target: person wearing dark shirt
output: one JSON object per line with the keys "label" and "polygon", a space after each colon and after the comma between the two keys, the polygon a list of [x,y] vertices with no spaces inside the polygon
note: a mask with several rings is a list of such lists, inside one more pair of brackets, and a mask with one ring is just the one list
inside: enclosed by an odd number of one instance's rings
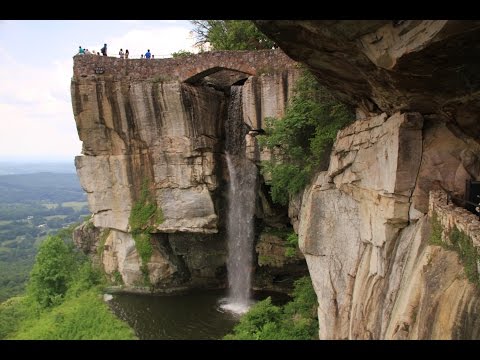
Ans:
{"label": "person wearing dark shirt", "polygon": [[151,54],[149,49],[148,49],[145,55],[146,60],[147,59],[150,59],[151,58]]}
{"label": "person wearing dark shirt", "polygon": [[107,56],[107,44],[104,44],[104,47],[102,47],[101,52],[103,56]]}

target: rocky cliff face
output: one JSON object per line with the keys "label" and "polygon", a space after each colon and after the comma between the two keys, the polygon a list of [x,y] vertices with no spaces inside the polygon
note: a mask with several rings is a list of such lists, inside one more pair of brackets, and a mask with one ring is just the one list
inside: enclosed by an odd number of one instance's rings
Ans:
{"label": "rocky cliff face", "polygon": [[[480,312],[476,289],[466,278],[456,254],[429,245],[429,229],[427,217],[422,210],[424,198],[411,196],[434,172],[432,166],[427,172],[422,157],[436,149],[437,158],[451,159],[451,155],[442,138],[424,140],[422,136],[424,121],[420,113],[397,113],[390,117],[384,114],[354,123],[339,133],[332,153],[329,170],[318,174],[314,184],[305,192],[300,213],[299,237],[301,250],[305,254],[319,302],[320,339],[437,338],[457,338],[459,333],[468,338],[477,336],[479,324],[466,321],[462,315]],[[448,172],[455,173],[460,164],[458,159]],[[446,321],[444,312],[452,312]],[[445,293],[451,286],[457,290]]]}
{"label": "rocky cliff face", "polygon": [[[223,286],[225,282],[225,186],[228,175],[225,160],[225,136],[224,123],[228,116],[230,88],[234,83],[242,84],[244,125],[250,160],[258,163],[260,154],[254,137],[262,127],[265,116],[282,116],[288,98],[299,72],[294,63],[278,50],[261,52],[211,53],[183,59],[147,60],[126,60],[93,56],[75,56],[74,61],[74,75],[71,86],[73,109],[79,135],[83,143],[83,156],[78,156],[75,162],[82,186],[87,193],[95,227],[110,230],[101,240],[101,259],[106,272],[113,276],[119,272],[127,288],[144,284],[144,272],[129,220],[136,203],[143,201],[156,206],[157,212],[143,229],[150,234],[152,254],[147,264],[149,282],[156,289],[169,289],[181,286]],[[75,237],[81,246],[88,248],[87,240],[99,249],[85,230]],[[259,216],[268,219],[276,214],[260,209]]]}
{"label": "rocky cliff face", "polygon": [[307,65],[322,83],[327,86],[346,102],[359,106],[365,113],[383,111],[391,115],[397,111],[416,111],[426,114],[435,113],[454,120],[467,132],[478,138],[480,134],[478,97],[480,92],[479,69],[476,62],[480,54],[480,45],[477,40],[480,34],[480,21],[423,20],[341,21],[286,21],[255,21],[258,27],[275,41],[293,59]]}
{"label": "rocky cliff face", "polygon": [[305,190],[299,212],[297,204],[291,204],[290,215],[297,216],[300,247],[305,256],[318,298],[319,332],[320,339],[426,339],[479,338],[480,325],[477,319],[480,313],[479,290],[467,279],[464,268],[456,252],[429,244],[432,220],[427,216],[430,190],[440,187],[462,197],[466,178],[480,180],[479,162],[480,142],[478,105],[480,96],[480,68],[475,65],[480,49],[477,39],[480,33],[480,21],[255,21],[260,29],[276,41],[289,56],[306,64],[320,81],[345,101],[357,106],[357,121],[339,133],[332,152],[328,171],[319,173],[311,186]]}

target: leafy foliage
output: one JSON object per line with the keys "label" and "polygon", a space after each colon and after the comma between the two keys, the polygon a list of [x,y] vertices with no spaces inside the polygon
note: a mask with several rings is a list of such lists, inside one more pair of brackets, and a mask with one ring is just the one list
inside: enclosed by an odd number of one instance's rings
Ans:
{"label": "leafy foliage", "polygon": [[252,21],[248,20],[195,20],[191,21],[194,26],[193,32],[199,46],[203,46],[209,42],[212,50],[251,50],[270,49],[276,45],[262,33],[257,28]]}
{"label": "leafy foliage", "polygon": [[461,231],[456,227],[454,227],[449,235],[450,240],[452,244],[454,250],[458,253],[462,263],[464,265],[465,273],[469,281],[477,285],[480,285],[479,281],[479,277],[477,265],[480,261],[480,257],[477,249],[468,235]]}
{"label": "leafy foliage", "polygon": [[443,246],[444,244],[442,240],[442,227],[437,214],[436,212],[433,212],[431,219],[431,223],[432,229],[429,240],[430,244]]}
{"label": "leafy foliage", "polygon": [[179,58],[188,56],[193,55],[195,55],[191,52],[186,50],[180,50],[176,52],[174,52],[171,54],[173,58]]}
{"label": "leafy foliage", "polygon": [[285,255],[287,257],[293,257],[296,255],[298,246],[298,235],[294,232],[292,231],[288,236],[286,240],[286,244]]}
{"label": "leafy foliage", "polygon": [[150,224],[152,221],[159,224],[164,221],[163,213],[160,207],[157,208],[155,199],[151,196],[150,192],[148,179],[145,179],[143,183],[139,200],[134,204],[129,218],[129,222],[131,229],[132,237],[134,238],[137,251],[142,261],[141,270],[143,274],[145,283],[149,284],[148,269],[147,264],[153,253],[153,248],[151,242],[151,237],[150,232],[154,229]]}
{"label": "leafy foliage", "polygon": [[[39,245],[48,234],[52,234],[70,224],[78,222],[85,215],[89,213],[84,193],[75,174],[41,173],[32,173],[0,176],[0,302],[23,292],[34,262]],[[29,164],[20,170],[37,169],[40,165]],[[15,172],[17,168],[8,168],[4,170]],[[4,167],[0,163],[0,174]],[[44,163],[43,168],[48,169],[48,165]]]}
{"label": "leafy foliage", "polygon": [[96,288],[92,288],[81,293],[76,298],[72,298],[49,311],[45,311],[36,318],[28,318],[22,321],[17,331],[6,338],[13,339],[56,340],[92,340],[101,339],[105,340],[116,339],[120,340],[127,339],[135,339],[133,331],[128,325],[117,318],[113,315],[106,304],[101,300],[101,296]]}
{"label": "leafy foliage", "polygon": [[293,300],[281,307],[273,305],[270,297],[255,304],[241,319],[239,323],[235,327],[232,334],[226,335],[223,339],[232,340],[265,340],[318,339],[317,299],[311,281],[309,277],[305,277],[295,281],[295,288],[293,292]]}
{"label": "leafy foliage", "polygon": [[30,317],[34,317],[32,310],[28,303],[24,297],[13,297],[2,303],[0,303],[0,339],[4,339],[10,334],[14,333],[18,329],[20,325],[26,318]]}
{"label": "leafy foliage", "polygon": [[354,120],[354,114],[348,107],[337,100],[323,87],[316,80],[309,72],[305,71],[297,83],[294,91],[294,95],[285,112],[285,116],[280,119],[266,118],[266,134],[259,137],[260,145],[270,150],[272,155],[271,160],[262,162],[264,176],[272,178],[268,182],[271,187],[272,201],[284,205],[288,203],[289,197],[297,193],[304,188],[315,171],[320,168],[333,144],[339,130]]}
{"label": "leafy foliage", "polygon": [[71,279],[74,260],[71,250],[59,236],[49,236],[41,245],[34,264],[27,289],[28,293],[43,307],[47,307],[58,304],[61,302],[68,288],[68,284]]}
{"label": "leafy foliage", "polygon": [[105,284],[105,280],[101,272],[92,266],[91,262],[88,258],[73,247],[64,243],[60,236],[52,236],[45,240],[40,249],[33,269],[26,296],[13,298],[0,305],[0,338],[19,339],[131,339],[135,338],[132,330],[124,323],[115,317],[101,299],[101,288]]}
{"label": "leafy foliage", "polygon": [[480,255],[478,249],[474,245],[471,238],[466,234],[455,226],[453,228],[448,234],[449,243],[443,241],[442,236],[443,228],[441,222],[439,221],[437,213],[433,212],[431,220],[432,231],[431,232],[429,242],[432,245],[437,245],[449,250],[453,250],[457,252],[464,267],[465,273],[469,281],[478,286],[480,286],[480,276],[477,265],[480,261]]}
{"label": "leafy foliage", "polygon": [[157,206],[155,200],[151,198],[149,189],[149,185],[147,179],[143,183],[141,191],[139,200],[135,202],[132,208],[131,213],[129,219],[129,223],[131,227],[132,233],[139,233],[145,230],[150,220],[155,214],[157,210]]}

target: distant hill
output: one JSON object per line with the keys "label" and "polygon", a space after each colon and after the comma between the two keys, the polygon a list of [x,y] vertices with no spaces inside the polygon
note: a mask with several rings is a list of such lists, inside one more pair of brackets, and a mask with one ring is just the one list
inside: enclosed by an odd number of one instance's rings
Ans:
{"label": "distant hill", "polygon": [[67,174],[47,172],[28,174],[6,175],[0,176],[0,203],[21,203],[35,201],[44,201],[56,203],[70,201],[85,201],[86,197],[84,192],[81,187],[77,175],[74,173]]}
{"label": "distant hill", "polygon": [[74,173],[76,172],[73,160],[70,162],[24,162],[0,161],[0,175],[29,174],[41,172],[64,173]]}
{"label": "distant hill", "polygon": [[[77,175],[73,171],[69,173],[41,172],[28,174],[0,175],[0,302],[23,291],[31,269],[38,246],[48,234],[55,234],[58,230],[82,221],[89,213],[86,196],[80,185]],[[51,170],[52,166],[47,166],[41,170]],[[61,170],[62,166],[58,165],[55,170]],[[17,167],[14,171],[22,170]],[[33,171],[36,167],[27,170]]]}

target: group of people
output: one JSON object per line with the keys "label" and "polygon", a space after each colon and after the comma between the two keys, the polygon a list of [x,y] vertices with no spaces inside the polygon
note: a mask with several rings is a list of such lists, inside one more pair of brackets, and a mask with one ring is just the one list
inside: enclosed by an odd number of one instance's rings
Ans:
{"label": "group of people", "polygon": [[[82,46],[79,46],[78,56],[79,55],[100,55],[100,52],[95,52],[95,50],[92,51],[92,52],[85,48],[82,48]],[[103,56],[107,56],[107,46],[105,43],[103,48],[102,46],[101,52]],[[127,51],[128,53],[128,50]]]}
{"label": "group of people", "polygon": [[95,51],[90,52],[88,49],[84,48],[83,49],[80,45],[79,47],[79,51],[78,54],[81,55],[100,55],[100,53],[99,52],[95,53]]}
{"label": "group of people", "polygon": [[[91,52],[87,49],[82,48],[82,46],[79,46],[79,50],[78,54],[81,55],[86,55],[84,54],[91,55],[100,55],[100,51],[95,53],[95,51]],[[122,47],[119,52],[119,57],[122,59],[128,59],[129,57],[129,51],[127,48],[124,53]],[[150,59],[154,59],[154,55],[151,54],[150,50],[149,48],[145,54],[141,54],[141,58]],[[103,56],[107,56],[107,44],[103,44],[105,45],[101,48],[101,53]]]}
{"label": "group of people", "polygon": [[127,48],[125,52],[123,52],[123,49],[120,49],[119,54],[119,56],[122,60],[123,58],[128,59],[129,57],[129,51]]}

